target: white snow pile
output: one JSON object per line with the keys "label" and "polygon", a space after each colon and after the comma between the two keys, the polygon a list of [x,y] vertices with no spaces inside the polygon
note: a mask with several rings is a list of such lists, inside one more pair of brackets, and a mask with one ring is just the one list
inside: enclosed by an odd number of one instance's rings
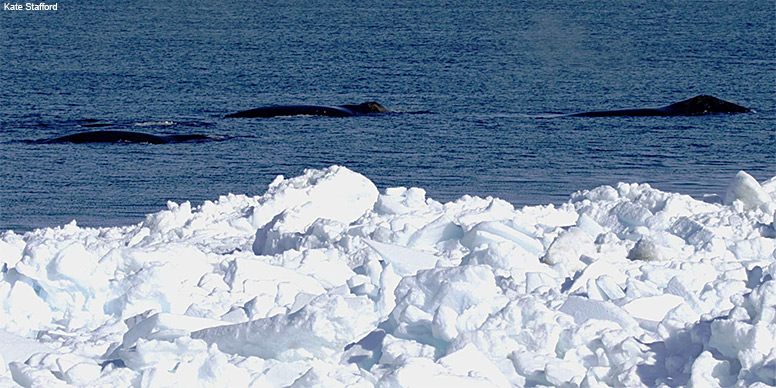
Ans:
{"label": "white snow pile", "polygon": [[575,193],[567,204],[517,208],[502,200],[467,196],[445,204],[427,198],[422,188],[388,188],[382,195],[370,180],[343,167],[335,166],[288,179],[279,176],[262,196],[227,195],[192,209],[191,203],[172,204],[135,226],[108,228],[80,228],[74,222],[59,228],[37,230],[20,235],[8,230],[0,234],[0,360],[0,386],[49,387],[570,387],[763,387],[776,385],[776,229],[776,178],[760,183],[742,171],[733,179],[724,198],[707,202],[656,190],[645,184],[618,184]]}

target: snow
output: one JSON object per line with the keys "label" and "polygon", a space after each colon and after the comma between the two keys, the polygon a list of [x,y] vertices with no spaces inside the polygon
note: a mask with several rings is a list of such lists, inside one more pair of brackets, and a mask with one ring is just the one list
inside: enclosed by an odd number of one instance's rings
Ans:
{"label": "snow", "polygon": [[83,229],[75,223],[18,234],[8,230],[0,234],[0,386],[201,387],[424,387],[433,386],[470,387],[549,386],[572,387],[720,387],[776,386],[776,178],[760,183],[743,171],[733,177],[723,201],[709,202],[653,189],[647,184],[621,183],[573,193],[566,204],[517,208],[500,199],[465,196],[450,203],[436,202],[421,188],[387,188],[381,193],[369,179],[344,167],[334,166],[287,179],[280,175],[261,196],[226,195],[198,206],[173,203],[134,226]]}

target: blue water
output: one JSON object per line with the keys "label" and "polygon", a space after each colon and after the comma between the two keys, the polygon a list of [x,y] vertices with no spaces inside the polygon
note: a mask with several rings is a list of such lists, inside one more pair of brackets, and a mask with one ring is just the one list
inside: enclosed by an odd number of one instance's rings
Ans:
{"label": "blue water", "polygon": [[[655,188],[694,195],[722,194],[737,170],[745,170],[760,180],[776,176],[776,24],[772,0],[730,1],[550,1],[331,1],[328,5],[305,1],[250,2],[197,0],[114,2],[85,0],[58,4],[57,12],[0,12],[0,73],[0,229],[24,230],[64,224],[75,218],[80,225],[103,226],[134,224],[171,201],[191,200],[195,205],[227,193],[259,195],[277,174],[294,176],[306,169],[342,164],[367,176],[380,186],[423,186],[431,197],[444,202],[466,194],[500,197],[517,205],[561,203],[574,191],[622,181],[650,183]],[[754,114],[661,118],[546,118],[546,114],[608,109],[661,106],[706,93],[757,110]],[[430,111],[423,114],[397,114],[347,118],[302,117],[263,119],[223,119],[224,114],[270,104],[352,104],[374,99],[395,112]],[[99,129],[136,130],[158,134],[211,134],[229,138],[222,141],[158,145],[138,144],[39,144],[28,142],[88,130],[89,119],[113,125]]]}

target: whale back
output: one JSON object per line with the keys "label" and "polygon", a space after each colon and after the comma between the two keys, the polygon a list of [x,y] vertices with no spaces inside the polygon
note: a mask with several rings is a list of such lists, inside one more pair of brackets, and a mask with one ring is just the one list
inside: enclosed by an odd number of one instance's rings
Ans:
{"label": "whale back", "polygon": [[750,112],[750,109],[707,95],[700,95],[668,106],[663,109],[673,114],[680,115],[699,115],[721,113],[743,113]]}
{"label": "whale back", "polygon": [[689,99],[660,108],[645,108],[587,112],[567,115],[573,117],[601,117],[624,116],[692,116],[723,113],[741,113],[752,112],[749,109],[708,95],[700,95]]}
{"label": "whale back", "polygon": [[160,144],[169,142],[165,138],[158,136],[144,133],[124,131],[91,131],[73,134],[46,140],[45,143],[74,143],[78,144],[85,143],[112,143],[119,142],[142,143]]}
{"label": "whale back", "polygon": [[42,141],[42,143],[73,143],[77,144],[90,143],[121,143],[119,142],[133,143],[166,144],[166,143],[202,140],[210,138],[205,135],[179,135],[161,136],[138,132],[124,131],[91,131],[73,134]]}
{"label": "whale back", "polygon": [[364,114],[377,113],[383,113],[389,111],[384,107],[375,101],[371,101],[353,105],[329,106],[305,105],[282,105],[262,107],[234,113],[228,115],[225,117],[267,118],[282,116],[293,116],[302,115],[317,116],[340,117],[345,117]]}
{"label": "whale back", "polygon": [[291,116],[304,115],[317,116],[340,117],[345,117],[354,115],[354,113],[347,108],[336,106],[293,105],[281,105],[277,106],[270,106],[257,108],[239,112],[227,115],[226,117],[265,118],[284,116]]}

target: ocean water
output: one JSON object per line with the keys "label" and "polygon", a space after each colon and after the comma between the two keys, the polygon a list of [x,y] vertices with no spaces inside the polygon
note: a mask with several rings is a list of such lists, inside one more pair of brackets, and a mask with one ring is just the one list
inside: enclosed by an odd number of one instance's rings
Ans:
{"label": "ocean water", "polygon": [[[82,226],[112,226],[140,222],[145,214],[164,209],[167,200],[197,204],[228,193],[259,195],[276,175],[296,176],[304,169],[340,164],[366,175],[380,187],[422,186],[434,200],[449,201],[465,194],[500,197],[518,206],[564,202],[572,192],[621,181],[650,183],[654,188],[694,195],[721,194],[739,169],[761,180],[776,176],[776,22],[772,0],[732,1],[473,1],[315,2],[159,1],[111,2],[88,0],[58,4],[58,11],[0,11],[0,229],[24,230],[60,225],[75,219]],[[551,114],[608,109],[661,106],[706,93],[754,109],[756,113],[694,117],[612,118],[551,118]],[[396,114],[343,118],[303,117],[260,119],[225,119],[227,113],[272,104],[349,104],[377,100]],[[158,134],[206,134],[222,137],[217,141],[170,144],[38,144],[37,140],[89,130],[91,124],[108,124],[97,129],[132,130]]]}

